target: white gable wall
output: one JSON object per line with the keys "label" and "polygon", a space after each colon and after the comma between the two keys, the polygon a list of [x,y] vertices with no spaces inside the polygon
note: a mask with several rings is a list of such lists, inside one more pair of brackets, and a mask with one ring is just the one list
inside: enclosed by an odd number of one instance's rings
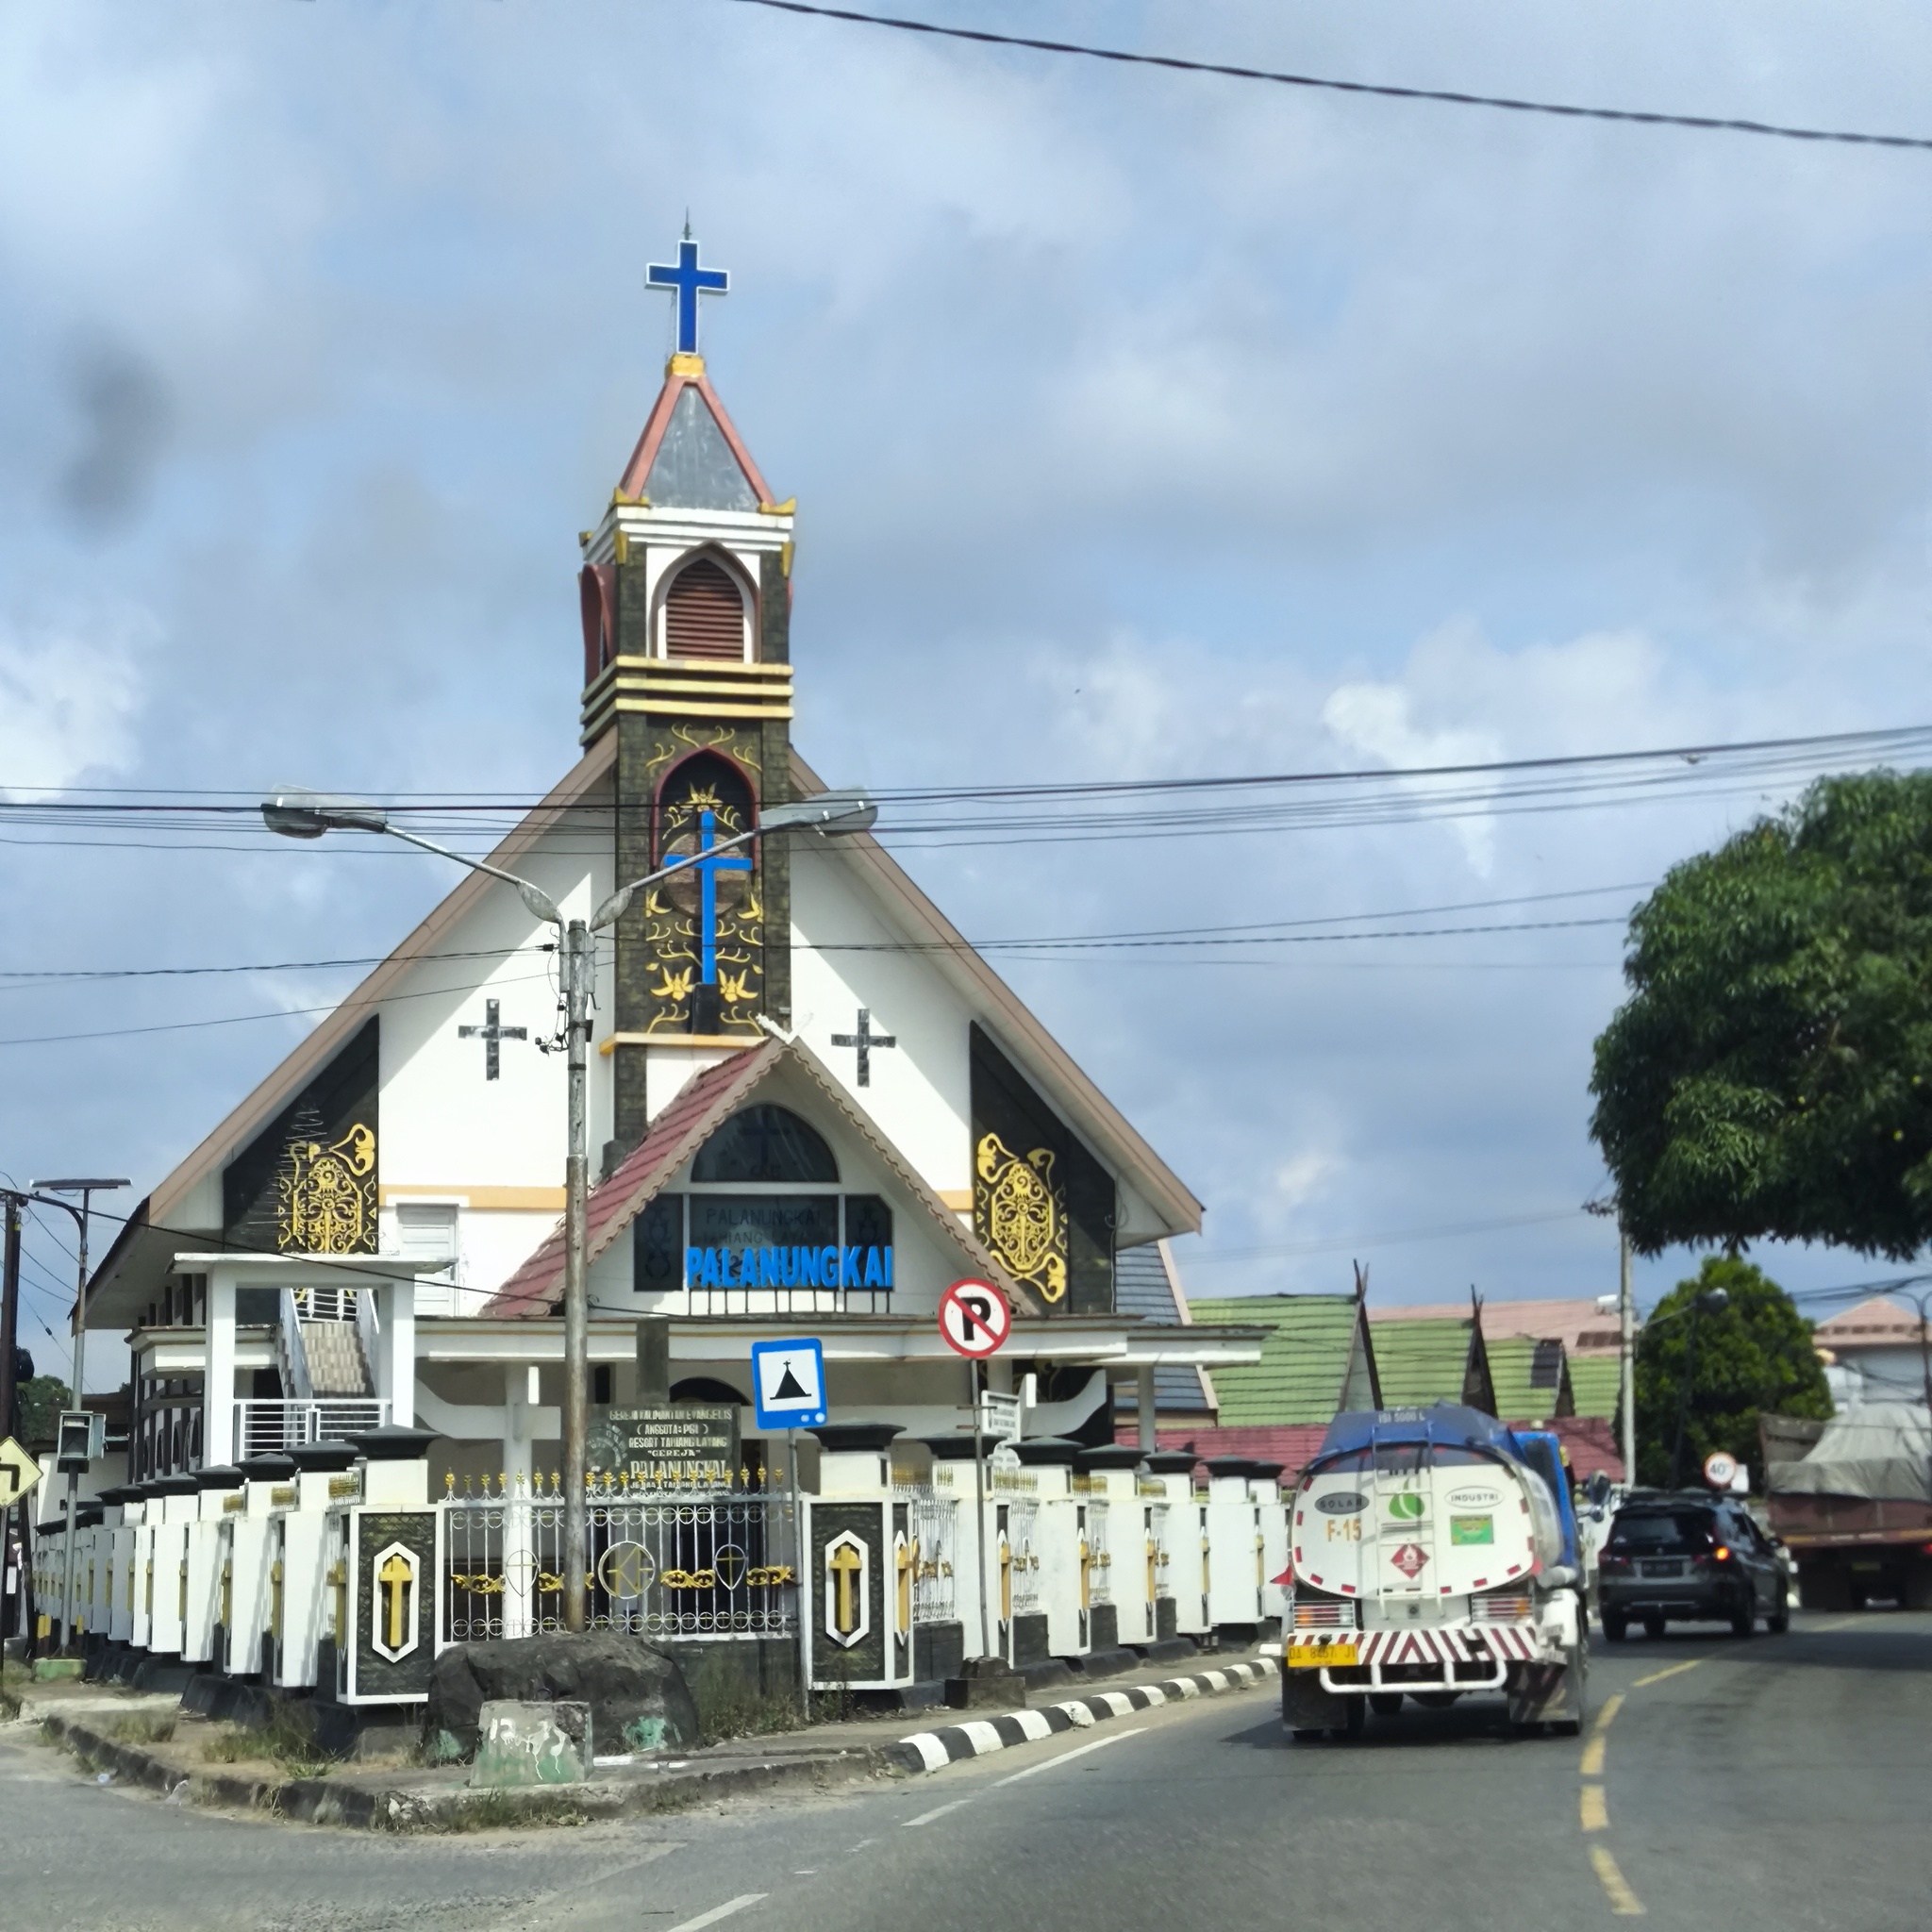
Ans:
{"label": "white gable wall", "polygon": [[[797,1033],[902,1156],[941,1196],[961,1194],[971,1188],[969,1026],[973,1013],[929,952],[817,950],[821,945],[898,943],[905,938],[834,850],[797,841],[792,866],[792,1024]],[[832,1044],[834,1034],[853,1034],[859,1007],[870,1009],[872,1030],[896,1038],[898,1045],[871,1053],[871,1085],[858,1087],[856,1050]]]}
{"label": "white gable wall", "polygon": [[[564,1174],[567,1091],[565,1057],[539,1052],[536,1041],[553,1037],[558,1024],[558,955],[528,950],[555,940],[555,929],[530,916],[512,886],[486,890],[474,910],[439,943],[438,952],[500,956],[429,959],[409,967],[397,995],[381,1002],[379,1168],[384,1203],[382,1246],[391,1252],[399,1245],[394,1205],[400,1198],[457,1204],[463,1295],[451,1297],[425,1284],[425,1311],[469,1312],[525,1259],[558,1218]],[[548,892],[568,916],[587,917],[611,888],[611,857],[586,849],[597,841],[581,828],[553,831],[518,861],[519,870]],[[529,1039],[500,1042],[498,1080],[487,1080],[485,1041],[458,1036],[460,1024],[484,1025],[490,998],[499,1000],[499,1024],[525,1026]],[[592,1050],[589,1062],[591,1158],[608,1134],[611,1109],[609,1062]],[[599,972],[600,1012],[610,1011],[608,965]]]}

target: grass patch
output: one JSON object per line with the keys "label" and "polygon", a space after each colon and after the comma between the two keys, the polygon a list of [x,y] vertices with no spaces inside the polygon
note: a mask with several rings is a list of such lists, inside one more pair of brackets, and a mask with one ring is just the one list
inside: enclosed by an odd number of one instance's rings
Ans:
{"label": "grass patch", "polygon": [[723,1658],[708,1658],[689,1683],[700,1722],[700,1744],[709,1744],[739,1737],[764,1735],[798,1729],[804,1723],[795,1692],[789,1689],[778,1690],[757,1683]]}
{"label": "grass patch", "polygon": [[108,1728],[108,1734],[118,1741],[132,1743],[166,1743],[174,1739],[178,1720],[176,1714],[170,1712],[137,1712],[115,1720]]}
{"label": "grass patch", "polygon": [[319,1746],[308,1714],[288,1701],[278,1700],[272,1705],[267,1724],[256,1728],[226,1728],[205,1743],[202,1755],[206,1761],[219,1763],[267,1761],[291,1776],[311,1777],[325,1775],[332,1763]]}
{"label": "grass patch", "polygon": [[532,1825],[580,1826],[589,1822],[579,1804],[567,1793],[533,1793],[527,1797],[507,1791],[486,1791],[452,1807],[438,1824],[450,1833],[469,1833]]}

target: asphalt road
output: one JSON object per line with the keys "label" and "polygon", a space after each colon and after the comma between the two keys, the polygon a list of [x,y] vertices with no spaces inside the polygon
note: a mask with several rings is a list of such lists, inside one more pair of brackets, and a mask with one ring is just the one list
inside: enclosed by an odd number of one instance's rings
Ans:
{"label": "asphalt road", "polygon": [[233,1926],[270,1932],[516,1932],[516,1928],[826,1932],[1130,1932],[1329,1924],[1354,1932],[1544,1932],[1637,1915],[1706,1932],[1902,1932],[1926,1924],[1932,1849],[1923,1820],[1932,1737],[1932,1615],[1875,1613],[1857,1618],[1798,1617],[1790,1635],[1739,1641],[1714,1628],[1597,1648],[1591,1679],[1599,1720],[1583,1740],[1510,1737],[1493,1704],[1373,1720],[1359,1742],[1297,1745],[1283,1739],[1272,1688],[1145,1713],[917,1777],[825,1797],[751,1802],[636,1824],[405,1840],[215,1816],[81,1781],[66,1758],[37,1743],[0,1743],[0,1891],[8,1923],[42,1932],[205,1932]]}

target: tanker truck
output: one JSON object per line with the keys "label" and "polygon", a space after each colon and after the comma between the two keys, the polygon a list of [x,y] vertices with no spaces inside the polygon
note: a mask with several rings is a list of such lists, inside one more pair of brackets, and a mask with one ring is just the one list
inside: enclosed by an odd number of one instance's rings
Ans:
{"label": "tanker truck", "polygon": [[1464,1407],[1443,1404],[1432,1407],[1342,1413],[1337,1417],[1292,1498],[1283,1653],[1283,1724],[1296,1740],[1357,1736],[1369,1712],[1393,1717],[1407,1698],[1432,1708],[1473,1695],[1500,1695],[1519,1730],[1576,1735],[1586,1718],[1586,1625],[1572,1516],[1514,1435],[1496,1420]]}

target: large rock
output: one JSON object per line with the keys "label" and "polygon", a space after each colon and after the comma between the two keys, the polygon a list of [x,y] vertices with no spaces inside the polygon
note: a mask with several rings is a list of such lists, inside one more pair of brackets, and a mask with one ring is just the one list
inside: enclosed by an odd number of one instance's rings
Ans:
{"label": "large rock", "polygon": [[695,1746],[700,1734],[696,1707],[677,1663],[637,1637],[602,1631],[575,1635],[559,1633],[456,1645],[437,1657],[429,1685],[426,1719],[430,1755],[445,1759],[473,1757],[477,1748],[482,1706],[487,1702],[543,1703],[561,1700],[588,1705],[597,1750],[611,1753]]}

